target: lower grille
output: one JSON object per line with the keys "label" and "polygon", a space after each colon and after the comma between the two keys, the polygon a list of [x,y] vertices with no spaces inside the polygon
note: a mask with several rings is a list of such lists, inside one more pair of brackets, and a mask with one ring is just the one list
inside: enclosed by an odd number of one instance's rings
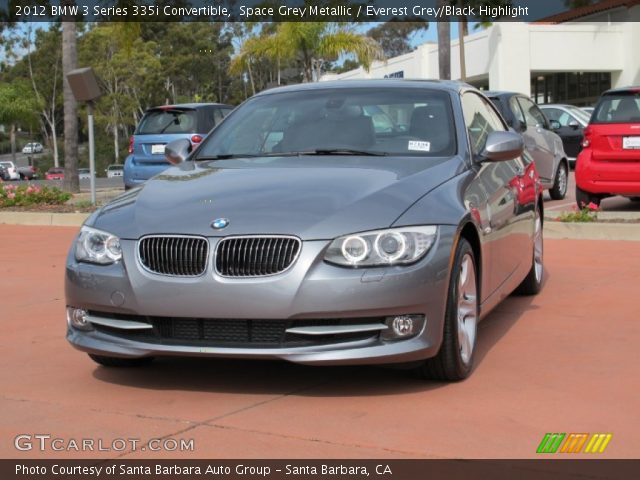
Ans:
{"label": "lower grille", "polygon": [[201,275],[205,272],[208,254],[208,241],[201,237],[177,236],[150,236],[140,239],[138,246],[138,252],[141,264],[149,271],[164,275],[189,277]]}
{"label": "lower grille", "polygon": [[295,237],[273,236],[253,236],[249,237],[233,237],[222,239],[218,244],[216,252],[216,272],[222,276],[229,277],[254,277],[274,275],[285,271],[294,263],[300,251],[301,241]]}
{"label": "lower grille", "polygon": [[154,329],[130,331],[99,325],[93,325],[96,330],[137,341],[188,346],[267,348],[300,347],[344,342],[378,337],[378,332],[359,332],[310,336],[288,333],[287,329],[294,327],[351,325],[360,325],[376,323],[384,324],[384,317],[348,319],[274,320],[270,319],[218,319],[151,317],[94,312],[89,313],[111,318],[149,323]]}

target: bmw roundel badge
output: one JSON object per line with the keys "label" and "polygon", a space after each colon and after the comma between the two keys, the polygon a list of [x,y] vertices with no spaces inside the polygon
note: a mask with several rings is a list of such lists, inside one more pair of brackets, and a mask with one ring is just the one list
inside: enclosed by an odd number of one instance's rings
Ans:
{"label": "bmw roundel badge", "polygon": [[228,219],[224,218],[217,218],[211,223],[211,227],[218,230],[226,228],[229,224],[230,223]]}

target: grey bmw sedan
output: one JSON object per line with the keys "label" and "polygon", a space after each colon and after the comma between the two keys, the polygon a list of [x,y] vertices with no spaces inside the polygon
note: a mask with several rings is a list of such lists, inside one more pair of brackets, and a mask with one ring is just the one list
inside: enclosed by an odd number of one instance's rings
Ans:
{"label": "grey bmw sedan", "polygon": [[415,369],[426,377],[453,381],[465,378],[472,372],[478,322],[514,289],[525,295],[539,292],[543,280],[542,191],[534,164],[523,150],[523,139],[508,127],[491,102],[471,86],[454,82],[387,80],[325,82],[277,88],[260,93],[239,106],[192,152],[190,141],[177,140],[167,145],[165,155],[174,166],[94,212],[82,227],[69,252],[66,267],[67,340],[103,366],[137,365],[159,356],[209,356],[284,360],[305,364],[401,364]]}

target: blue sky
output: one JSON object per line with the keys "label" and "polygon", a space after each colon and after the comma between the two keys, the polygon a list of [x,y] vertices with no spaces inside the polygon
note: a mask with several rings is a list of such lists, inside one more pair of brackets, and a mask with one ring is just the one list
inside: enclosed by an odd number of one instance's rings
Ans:
{"label": "blue sky", "polygon": [[[428,28],[415,34],[410,40],[410,44],[415,47],[425,42],[437,42],[437,22],[430,22]],[[358,31],[365,32],[377,24],[374,22],[367,22],[359,25],[357,29]],[[456,39],[458,35],[458,22],[451,22],[451,34],[452,38]],[[48,28],[49,23],[39,23],[30,25],[35,29],[40,28]],[[470,23],[469,28],[470,33],[474,33],[474,23]],[[0,49],[0,61],[4,60],[4,52]],[[20,27],[26,30],[26,25]]]}

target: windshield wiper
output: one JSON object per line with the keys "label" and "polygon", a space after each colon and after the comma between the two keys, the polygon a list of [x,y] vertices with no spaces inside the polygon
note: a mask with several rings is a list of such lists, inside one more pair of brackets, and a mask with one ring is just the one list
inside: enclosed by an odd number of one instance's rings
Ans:
{"label": "windshield wiper", "polygon": [[297,152],[301,155],[343,155],[366,156],[385,156],[389,155],[385,152],[381,152],[360,150],[347,148],[332,148],[328,149],[316,149],[312,151],[305,151]]}
{"label": "windshield wiper", "polygon": [[389,155],[385,152],[366,151],[344,148],[335,148],[331,149],[318,149],[306,151],[273,152],[258,154],[244,153],[246,154],[224,154],[196,157],[195,161],[221,160],[247,158],[276,157],[303,156],[319,156],[342,155],[365,156],[385,156]]}
{"label": "windshield wiper", "polygon": [[202,156],[196,157],[194,161],[220,160],[234,159],[243,158],[252,158],[261,157],[264,155],[248,154],[218,154],[220,155]]}

